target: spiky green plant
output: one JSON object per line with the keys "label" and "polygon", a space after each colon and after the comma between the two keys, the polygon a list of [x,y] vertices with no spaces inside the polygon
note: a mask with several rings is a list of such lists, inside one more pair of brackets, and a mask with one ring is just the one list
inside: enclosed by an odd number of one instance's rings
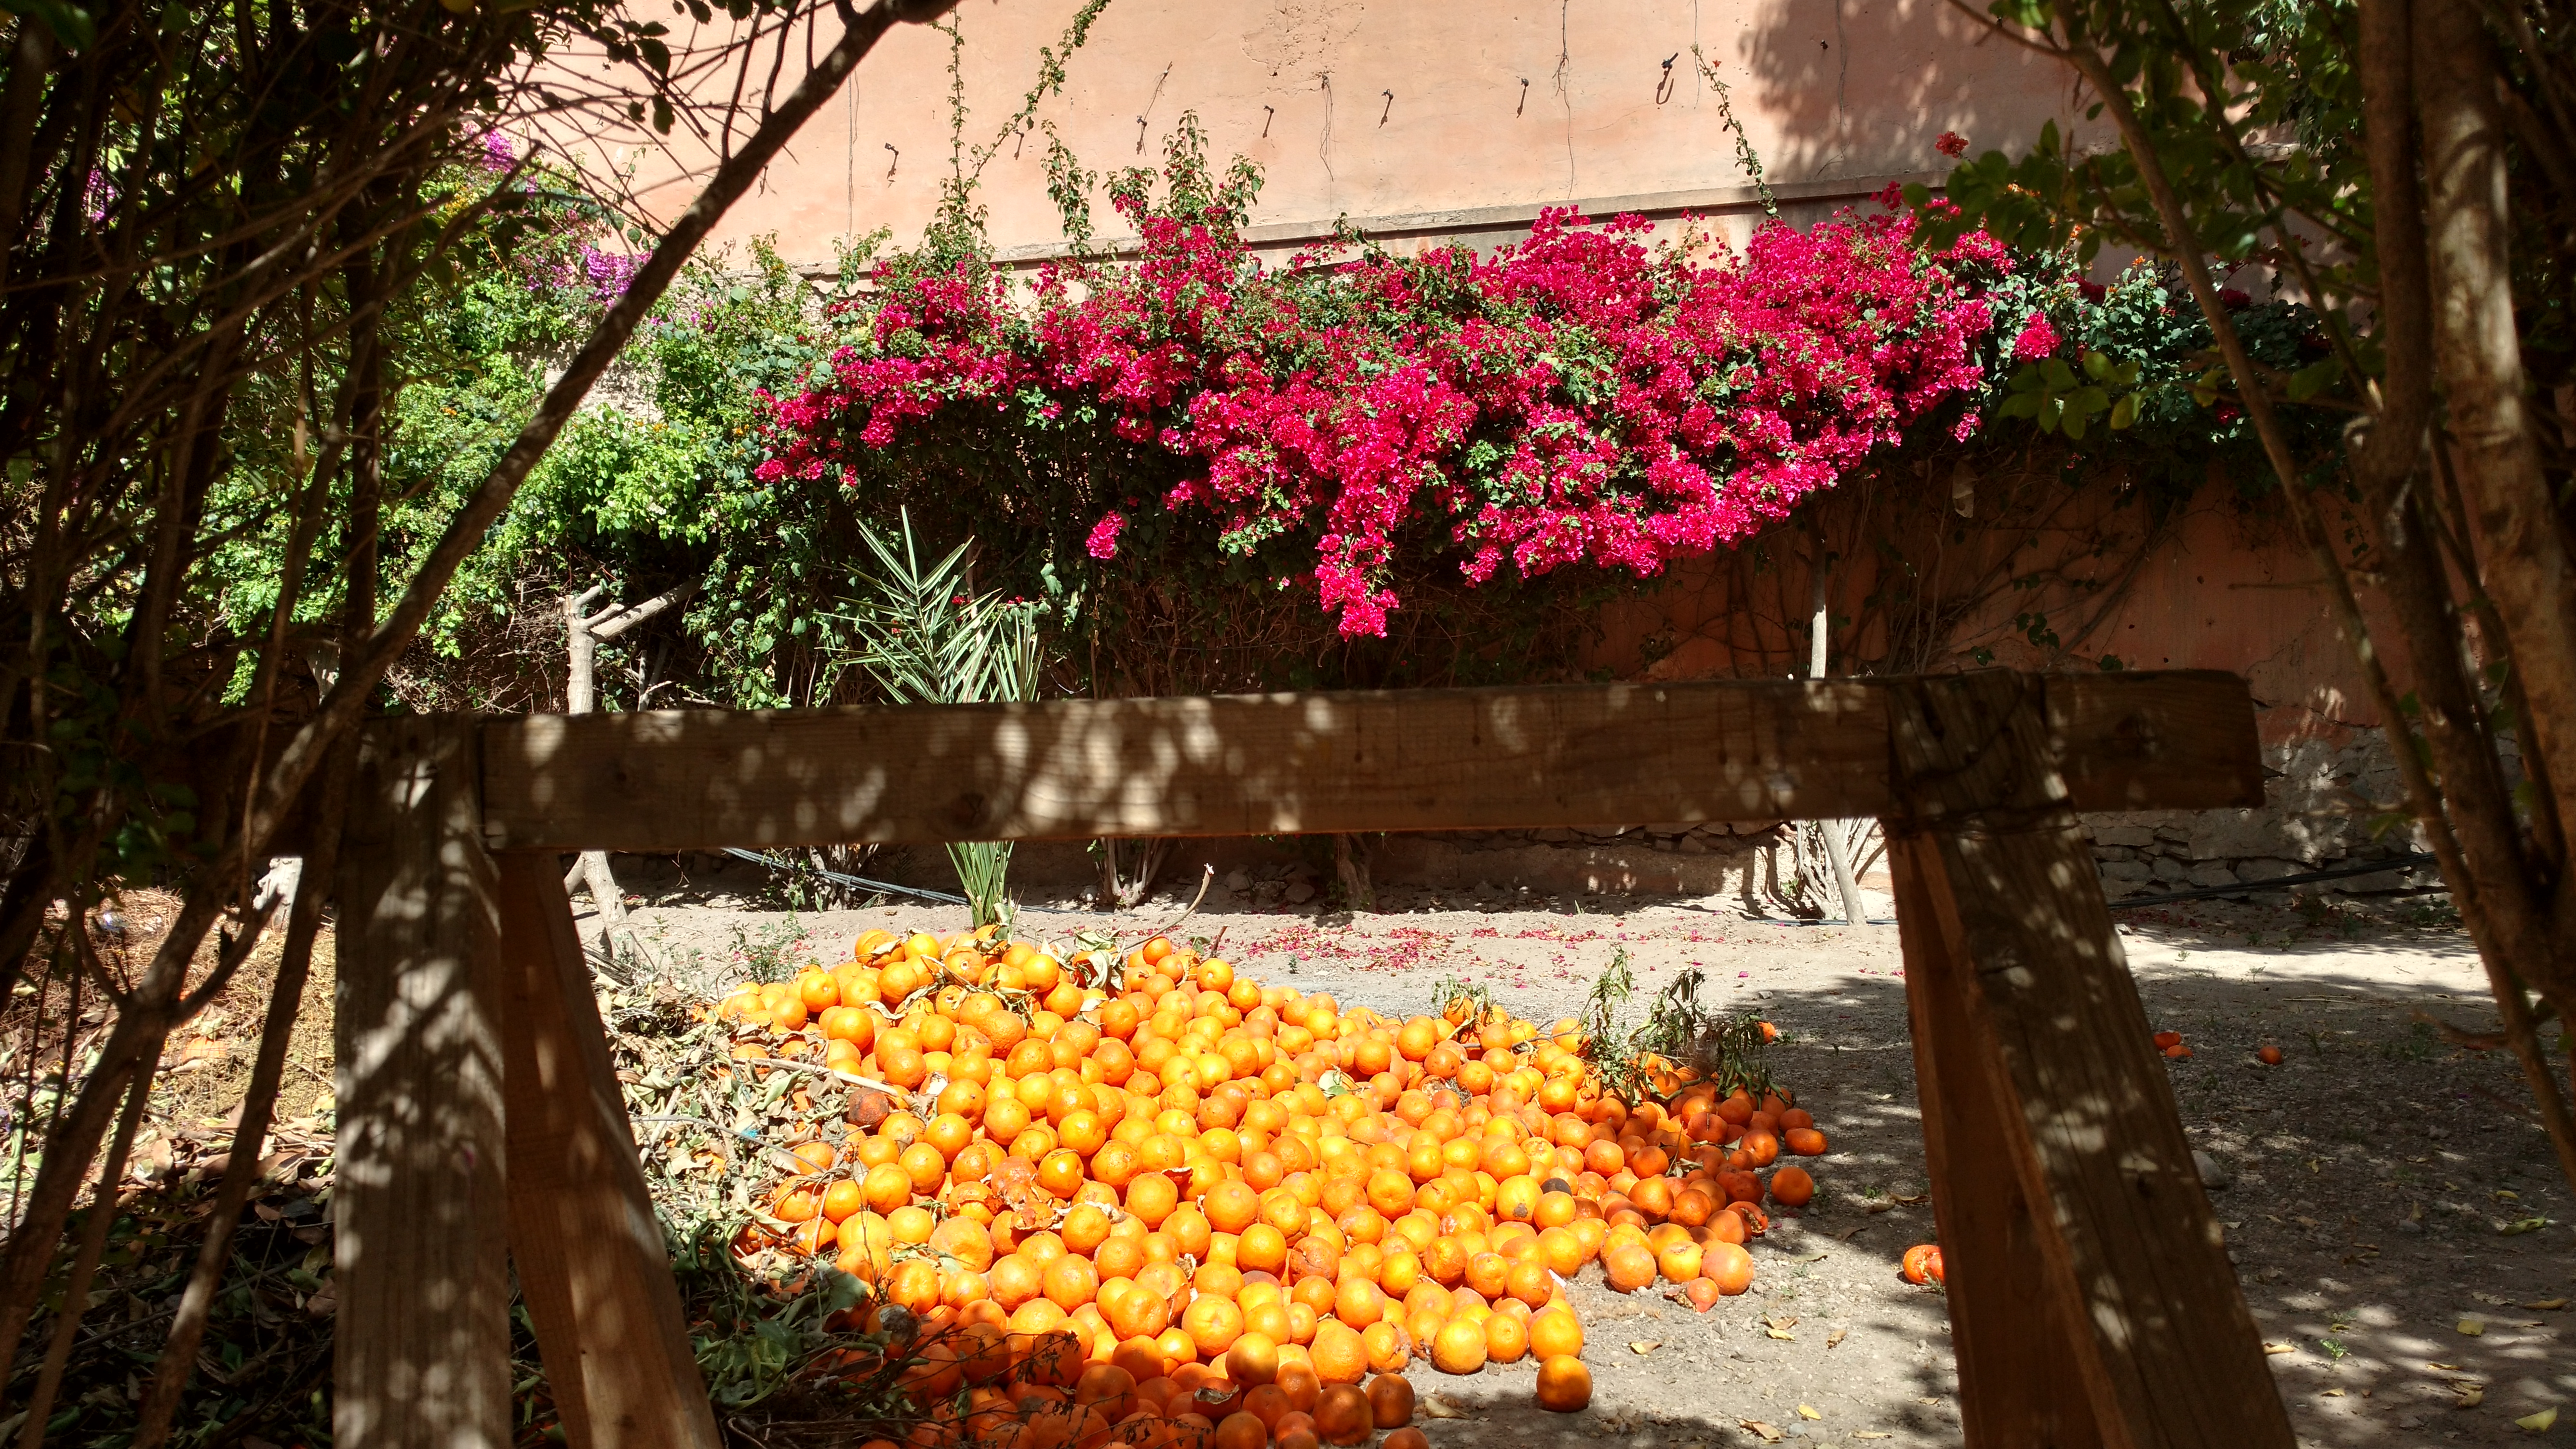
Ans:
{"label": "spiky green plant", "polygon": [[[899,518],[899,545],[862,521],[858,530],[878,566],[860,580],[871,592],[842,617],[858,647],[839,664],[863,667],[891,699],[899,703],[971,703],[1035,700],[1043,665],[1037,603],[1006,599],[997,591],[975,594],[971,574],[972,537],[925,568],[906,510]],[[1006,890],[1011,844],[981,841],[946,846],[976,925],[1009,924],[1014,912]]]}

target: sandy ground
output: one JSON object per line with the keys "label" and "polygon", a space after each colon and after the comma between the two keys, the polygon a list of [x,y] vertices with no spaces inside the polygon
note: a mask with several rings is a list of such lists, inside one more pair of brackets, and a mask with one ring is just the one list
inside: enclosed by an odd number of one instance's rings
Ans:
{"label": "sandy ground", "polygon": [[[2184,1034],[2196,1055],[2168,1066],[2186,1129],[2227,1183],[2211,1194],[2303,1446],[2576,1442],[2576,1214],[2509,1056],[2448,1046],[2425,1016],[2481,1033],[2495,1014],[2466,938],[2416,903],[2341,914],[2200,903],[2123,914],[2125,941],[2151,1021]],[[1423,1008],[1444,978],[1489,986],[1498,1002],[1541,1021],[1576,1011],[1600,969],[1624,949],[1643,1001],[1689,970],[1704,973],[1703,1003],[1758,1011],[1782,1029],[1773,1067],[1833,1138],[1816,1204],[1757,1242],[1755,1288],[1703,1315],[1664,1299],[1577,1284],[1597,1393],[1590,1411],[1563,1418],[1534,1412],[1527,1364],[1462,1379],[1414,1375],[1461,1416],[1428,1423],[1437,1445],[1846,1443],[1950,1446],[1961,1438],[1942,1293],[1903,1284],[1895,1265],[1905,1247],[1932,1239],[1896,930],[1751,921],[1721,902],[1643,901],[1608,910],[1455,910],[1423,897],[1424,909],[1354,918],[1290,911],[1197,915],[1183,926],[1256,975],[1397,1013]],[[802,916],[677,902],[644,908],[639,921],[675,975],[711,984],[741,977],[746,950],[839,952],[867,924],[954,929],[961,912],[908,906]],[[1129,939],[1180,911],[1173,901],[1128,917],[1029,913],[1022,933],[1048,938],[1111,924]],[[2512,1420],[2555,1404],[2568,1422],[2535,1437]],[[2253,1057],[2266,1042],[2288,1053],[2278,1068]]]}

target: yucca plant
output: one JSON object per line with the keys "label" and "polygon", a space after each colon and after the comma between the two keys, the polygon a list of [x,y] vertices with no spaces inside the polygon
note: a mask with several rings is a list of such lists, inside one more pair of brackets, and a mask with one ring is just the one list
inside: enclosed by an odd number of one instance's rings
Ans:
{"label": "yucca plant", "polygon": [[[972,537],[925,568],[906,511],[899,516],[899,541],[861,522],[859,531],[878,567],[859,579],[870,591],[842,617],[858,647],[838,664],[862,667],[896,703],[968,703],[1034,700],[1043,666],[1037,603],[1004,598],[998,591],[974,594],[971,575]],[[946,846],[976,925],[1008,924],[1013,913],[1005,885],[1012,848],[1009,843],[979,842]]]}

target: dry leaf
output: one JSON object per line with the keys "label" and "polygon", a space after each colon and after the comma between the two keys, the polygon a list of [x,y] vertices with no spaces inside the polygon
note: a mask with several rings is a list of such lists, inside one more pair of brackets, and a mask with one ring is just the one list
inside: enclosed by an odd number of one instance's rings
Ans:
{"label": "dry leaf", "polygon": [[1839,1345],[1847,1335],[1847,1330],[1841,1329],[1835,1329],[1828,1336],[1826,1343],[1826,1348],[1831,1349]]}
{"label": "dry leaf", "polygon": [[1470,1416],[1464,1406],[1444,1395],[1435,1392],[1424,1396],[1421,1402],[1422,1412],[1428,1417],[1436,1419],[1463,1419]]}
{"label": "dry leaf", "polygon": [[2484,1322],[2474,1317],[2463,1317],[2456,1325],[2456,1331],[2462,1335],[2474,1337],[2482,1336],[2485,1330]]}
{"label": "dry leaf", "polygon": [[2345,1391],[2339,1388],[2322,1391],[2320,1397],[2340,1397],[2345,1396]]}
{"label": "dry leaf", "polygon": [[2484,1385],[2470,1384],[2461,1386],[2455,1389],[2456,1396],[2454,1407],[2464,1409],[2476,1408],[2482,1404],[2484,1395]]}
{"label": "dry leaf", "polygon": [[1891,1209],[1896,1205],[1892,1200],[1882,1199],[1868,1199],[1862,1205],[1865,1212],[1873,1215],[1883,1213]]}
{"label": "dry leaf", "polygon": [[2483,1292],[2473,1291],[2468,1295],[2478,1301],[2495,1306],[2513,1306],[2512,1300],[2504,1297]]}
{"label": "dry leaf", "polygon": [[1819,1420],[1823,1417],[1820,1412],[1806,1404],[1801,1403],[1796,1406],[1798,1414],[1804,1419],[1811,1420]]}
{"label": "dry leaf", "polygon": [[1758,1437],[1766,1443],[1779,1443],[1783,1436],[1779,1430],[1764,1421],[1746,1419],[1740,1421],[1740,1426]]}
{"label": "dry leaf", "polygon": [[1765,1333],[1767,1338],[1783,1341],[1795,1341],[1795,1333],[1775,1328],[1766,1328]]}
{"label": "dry leaf", "polygon": [[2547,1311],[2553,1311],[2565,1308],[2569,1301],[2565,1296],[2548,1299],[2526,1302],[2519,1305],[2525,1309]]}
{"label": "dry leaf", "polygon": [[2438,1361],[2428,1361],[2427,1367],[2433,1370],[2455,1372],[2462,1370],[2462,1366]]}
{"label": "dry leaf", "polygon": [[2296,1353],[2297,1349],[2295,1345],[2281,1344],[2266,1342],[2263,1347],[2266,1355],[2278,1355]]}
{"label": "dry leaf", "polygon": [[2515,1420],[2517,1426],[2534,1433],[2545,1432],[2555,1424],[2558,1416],[2558,1409],[2554,1406]]}
{"label": "dry leaf", "polygon": [[1632,1352],[1642,1356],[1650,1353],[1662,1346],[1660,1341],[1632,1341],[1628,1346]]}

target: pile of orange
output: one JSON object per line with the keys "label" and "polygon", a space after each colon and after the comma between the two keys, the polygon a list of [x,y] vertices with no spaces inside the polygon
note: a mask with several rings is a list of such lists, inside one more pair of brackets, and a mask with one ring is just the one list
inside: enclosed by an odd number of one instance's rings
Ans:
{"label": "pile of orange", "polygon": [[1796,1161],[1827,1149],[1809,1114],[1776,1095],[1729,1091],[1653,1060],[1634,1101],[1606,1089],[1576,1022],[1540,1026],[1457,999],[1443,1016],[1398,1020],[1250,979],[1159,937],[1126,954],[1081,952],[1068,961],[987,932],[952,937],[861,935],[847,964],[735,990],[716,1010],[736,1027],[734,1058],[804,1057],[853,1078],[846,1137],[784,1143],[801,1170],[782,1180],[736,1248],[825,1258],[919,1321],[974,1331],[923,1386],[961,1438],[989,1438],[973,1398],[1048,1377],[1030,1363],[1053,1355],[1068,1410],[1102,1402],[1101,1425],[1065,1425],[1068,1443],[1161,1445],[1155,1425],[1203,1419],[1218,1449],[1364,1440],[1349,1396],[1374,1372],[1384,1384],[1419,1359],[1452,1375],[1535,1358],[1542,1407],[1573,1410],[1589,1400],[1583,1330],[1562,1286],[1596,1264],[1611,1288],[1632,1293],[1666,1280],[1701,1308],[1748,1287],[1755,1269],[1743,1243],[1769,1226],[1765,1204],[1801,1208],[1816,1184]]}

